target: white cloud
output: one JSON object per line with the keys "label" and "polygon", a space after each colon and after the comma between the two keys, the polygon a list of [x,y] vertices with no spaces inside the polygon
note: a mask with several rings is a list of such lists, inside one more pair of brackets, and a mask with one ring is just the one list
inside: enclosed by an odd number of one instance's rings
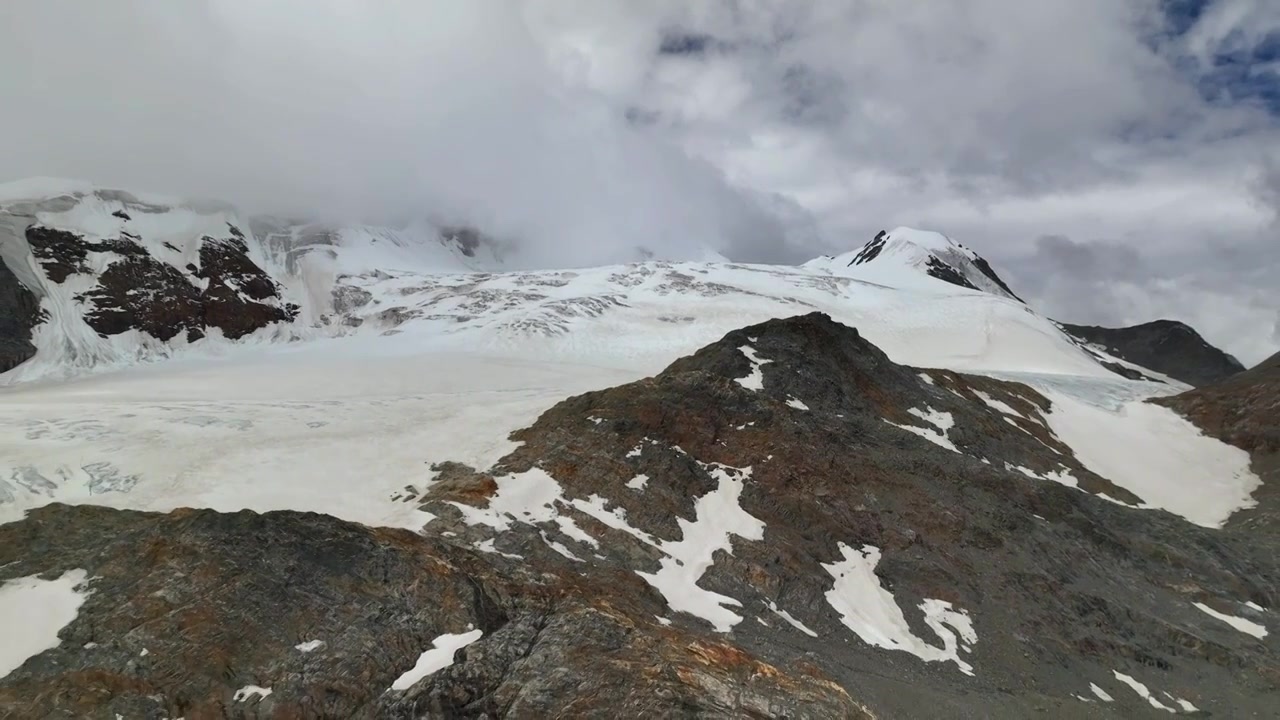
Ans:
{"label": "white cloud", "polygon": [[[1045,262],[1035,238],[1057,234],[1085,244],[1103,241],[1137,249],[1149,268],[1111,279],[1133,288],[1103,322],[1179,314],[1246,359],[1280,346],[1258,319],[1258,294],[1275,283],[1257,267],[1274,267],[1280,124],[1255,101],[1212,90],[1214,55],[1256,47],[1280,26],[1275,4],[1264,0],[1217,0],[1182,37],[1170,37],[1160,0],[1075,0],[934,2],[783,0],[478,0],[438,3],[342,0],[209,0],[202,4],[122,0],[108,4],[10,0],[0,5],[0,94],[9,110],[0,117],[0,165],[8,175],[71,175],[109,184],[353,214],[450,213],[533,244],[544,264],[614,259],[640,244],[671,255],[705,244],[745,259],[790,260],[860,244],[880,229],[902,224],[932,227],[956,236],[1004,266],[1024,268]],[[1018,276],[1019,291],[1067,317],[1087,278],[1061,291],[1041,291],[1047,280]],[[1159,289],[1156,277],[1214,298],[1203,303]]]}

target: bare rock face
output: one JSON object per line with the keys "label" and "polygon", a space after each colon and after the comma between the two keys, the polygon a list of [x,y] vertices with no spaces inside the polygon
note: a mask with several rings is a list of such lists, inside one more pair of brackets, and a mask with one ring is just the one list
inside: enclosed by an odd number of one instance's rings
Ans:
{"label": "bare rock face", "polygon": [[[816,313],[740,329],[649,379],[564,400],[512,437],[522,444],[490,469],[440,463],[425,492],[403,497],[436,515],[422,533],[364,527],[313,513],[177,511],[166,515],[54,504],[0,528],[0,580],[84,569],[90,592],[56,648],[34,656],[0,682],[0,717],[260,717],[493,718],[562,717],[882,718],[1168,717],[1118,675],[1143,683],[1160,707],[1224,717],[1267,717],[1280,699],[1280,627],[1270,610],[1280,603],[1280,544],[1274,536],[1198,527],[1165,512],[1124,507],[1138,499],[1085,469],[1042,420],[1050,401],[1021,384],[897,365],[853,330]],[[436,641],[465,634],[470,642],[423,676],[399,680]],[[1262,638],[1245,634],[1196,608],[1198,602],[1271,630]]]}
{"label": "bare rock face", "polygon": [[[74,233],[34,224],[25,231],[32,252],[50,281],[61,284],[74,276],[91,276],[95,283],[75,298],[86,304],[85,321],[103,337],[137,329],[165,342],[184,332],[190,341],[203,337],[209,328],[218,328],[229,338],[234,340],[273,323],[292,321],[298,308],[282,301],[277,283],[250,259],[242,232],[230,225],[228,238],[202,237],[199,249],[200,266],[190,265],[181,269],[154,256],[136,237],[126,233],[119,239],[92,242]],[[109,253],[117,257],[97,275],[87,263],[90,253]]]}
{"label": "bare rock face", "polygon": [[32,330],[40,321],[39,304],[34,294],[22,284],[4,262],[0,259],[0,373],[6,372],[34,356],[36,348],[32,341]]}
{"label": "bare rock face", "polygon": [[1159,320],[1129,327],[1113,328],[1065,324],[1059,325],[1067,334],[1083,343],[1100,346],[1113,356],[1194,386],[1210,384],[1244,371],[1244,366],[1232,356],[1209,344],[1195,330],[1183,323],[1170,320]]}

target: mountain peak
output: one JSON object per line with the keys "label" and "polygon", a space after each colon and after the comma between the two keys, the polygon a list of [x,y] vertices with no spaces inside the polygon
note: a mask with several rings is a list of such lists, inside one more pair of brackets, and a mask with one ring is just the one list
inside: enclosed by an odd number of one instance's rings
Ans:
{"label": "mountain peak", "polygon": [[968,289],[1022,301],[995,272],[987,261],[975,252],[941,233],[905,227],[898,227],[892,230],[880,232],[860,249],[832,257],[820,258],[805,265],[825,267],[833,273],[895,286],[914,285],[923,280],[931,285],[937,280]]}

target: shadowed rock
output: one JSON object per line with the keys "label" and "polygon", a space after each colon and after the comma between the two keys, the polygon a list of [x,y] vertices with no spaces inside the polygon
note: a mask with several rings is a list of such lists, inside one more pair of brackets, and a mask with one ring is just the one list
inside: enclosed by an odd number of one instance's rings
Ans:
{"label": "shadowed rock", "polygon": [[1064,331],[1081,342],[1100,346],[1113,356],[1194,386],[1200,386],[1224,379],[1245,369],[1238,360],[1208,343],[1194,330],[1183,323],[1170,320],[1158,320],[1153,322],[1121,328],[1060,324]]}

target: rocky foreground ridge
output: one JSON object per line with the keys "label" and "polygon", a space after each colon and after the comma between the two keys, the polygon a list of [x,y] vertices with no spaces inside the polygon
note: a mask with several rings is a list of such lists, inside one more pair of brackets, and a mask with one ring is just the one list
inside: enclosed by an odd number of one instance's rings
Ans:
{"label": "rocky foreground ridge", "polygon": [[[1202,528],[1165,512],[1128,507],[1139,500],[1083,467],[1042,421],[1049,400],[1019,383],[896,365],[855,331],[817,313],[740,329],[647,380],[564,400],[516,436],[521,446],[490,469],[438,464],[402,496],[435,516],[422,533],[370,528],[320,514],[183,510],[162,514],[52,504],[0,529],[0,581],[84,571],[83,603],[54,648],[32,657],[0,681],[0,716],[30,718],[417,717],[785,717],[792,718],[1269,716],[1280,703],[1280,543],[1272,525]],[[1249,622],[1245,633],[1208,611]]]}

